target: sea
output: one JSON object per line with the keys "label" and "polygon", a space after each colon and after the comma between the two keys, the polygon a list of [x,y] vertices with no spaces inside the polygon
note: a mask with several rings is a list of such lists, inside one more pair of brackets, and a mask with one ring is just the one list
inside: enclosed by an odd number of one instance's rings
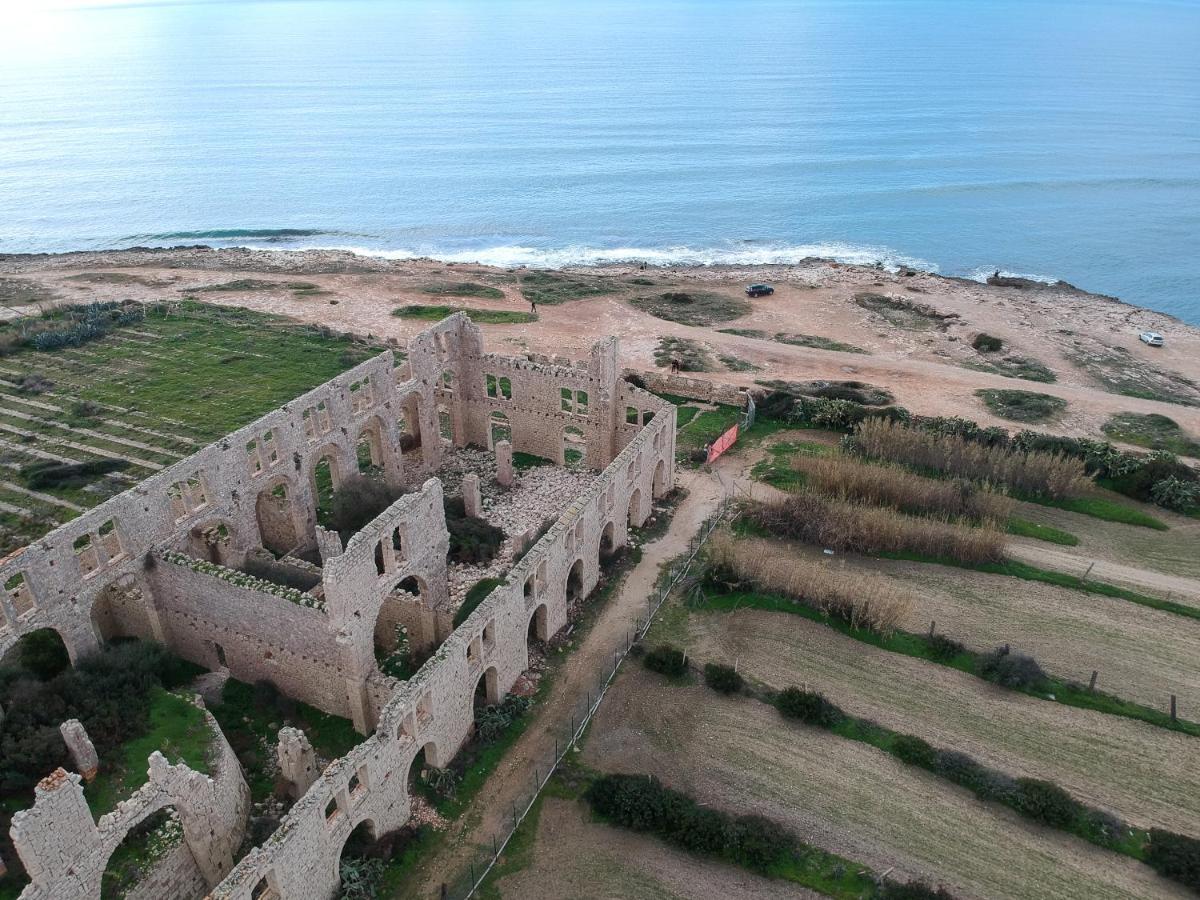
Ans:
{"label": "sea", "polygon": [[637,260],[655,264],[783,263],[814,255],[981,278],[994,271],[1069,282],[1200,324],[1200,2],[986,0],[242,0],[58,4],[35,0],[0,0],[0,253],[200,244],[284,249],[345,248],[367,254],[534,266]]}

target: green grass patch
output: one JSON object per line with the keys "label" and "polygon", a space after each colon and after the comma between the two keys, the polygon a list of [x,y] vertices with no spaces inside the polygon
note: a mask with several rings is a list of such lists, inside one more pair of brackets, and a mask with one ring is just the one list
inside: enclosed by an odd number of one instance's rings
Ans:
{"label": "green grass patch", "polygon": [[[796,615],[824,625],[850,638],[881,649],[920,659],[977,676],[981,654],[966,650],[950,658],[940,655],[925,635],[898,630],[886,638],[868,629],[858,629],[839,619],[830,617],[786,597],[752,592],[722,593],[707,592],[702,600],[688,604],[694,609],[730,612],[740,609],[752,609]],[[1042,700],[1138,720],[1159,727],[1200,737],[1200,724],[1182,719],[1172,720],[1167,713],[1099,691],[1089,691],[1086,687],[1049,676],[1041,690],[1012,689]]]}
{"label": "green grass patch", "polygon": [[1013,535],[1026,537],[1066,546],[1076,546],[1079,542],[1078,537],[1064,530],[1018,518],[1011,518],[1007,525],[1007,532]]}
{"label": "green grass patch", "polygon": [[761,371],[762,367],[732,355],[721,354],[718,358],[726,369],[732,372],[752,372]]}
{"label": "green grass patch", "polygon": [[781,343],[796,346],[841,352],[860,354],[869,354],[868,350],[842,342],[816,335],[780,332],[774,335],[774,341]]}
{"label": "green grass patch", "polygon": [[1045,365],[1036,359],[1014,355],[998,359],[968,361],[962,365],[971,369],[1014,378],[1043,383],[1053,383],[1057,381],[1057,375]]}
{"label": "green grass patch", "polygon": [[1014,421],[1025,422],[1043,422],[1059,416],[1067,407],[1067,400],[1043,393],[1011,389],[982,389],[975,392],[991,412],[1000,417]]}
{"label": "green grass patch", "polygon": [[1165,531],[1170,527],[1160,520],[1134,507],[1102,497],[1091,496],[1056,499],[1020,494],[1013,494],[1021,500],[1090,516],[1097,519]]}
{"label": "green grass patch", "polygon": [[717,329],[718,333],[728,334],[736,336],[766,340],[771,337],[764,331],[758,329],[742,328],[724,328]]}
{"label": "green grass patch", "polygon": [[526,469],[541,466],[554,465],[553,461],[539,456],[521,451],[513,451],[513,464],[515,469]]}
{"label": "green grass patch", "polygon": [[714,292],[694,291],[673,291],[653,296],[633,298],[629,302],[635,309],[661,319],[686,325],[704,327],[742,317],[752,312],[752,305],[743,298]]}
{"label": "green grass patch", "polygon": [[677,429],[685,426],[691,422],[701,411],[698,407],[692,406],[682,406],[677,408],[676,416],[677,420]]}
{"label": "green grass patch", "polygon": [[202,710],[190,702],[156,686],[149,694],[149,727],[145,734],[122,745],[119,754],[110,762],[102,759],[100,771],[94,781],[86,787],[85,796],[93,816],[97,818],[113,810],[119,801],[123,800],[148,781],[148,757],[155,751],[160,751],[172,763],[184,763],[195,770],[207,774],[209,770],[207,756],[213,737]]}
{"label": "green grass patch", "polygon": [[255,279],[239,279],[228,282],[185,289],[187,293],[268,291],[275,290],[289,290],[301,292],[313,292],[320,291],[319,286],[313,283],[305,282],[278,282]]}
{"label": "green grass patch", "polygon": [[498,300],[503,300],[506,294],[500,289],[495,287],[472,282],[460,282],[436,281],[422,284],[417,288],[420,292],[435,296],[446,296],[476,298]]}
{"label": "green grass patch", "polygon": [[1111,439],[1155,450],[1164,450],[1183,456],[1200,457],[1200,442],[1190,436],[1171,418],[1158,414],[1142,414],[1130,412],[1121,412],[1113,415],[1102,427],[1103,433]]}
{"label": "green grass patch", "polygon": [[548,272],[532,271],[522,276],[520,280],[520,290],[525,299],[538,304],[553,305],[612,293],[618,285],[595,280],[590,280]]}
{"label": "green grass patch", "polygon": [[742,411],[734,406],[719,405],[715,409],[703,410],[693,417],[685,429],[680,430],[677,440],[677,446],[681,449],[700,449],[713,441],[741,419]]}
{"label": "green grass patch", "polygon": [[439,321],[457,312],[465,312],[476,324],[522,324],[537,321],[538,317],[533,313],[521,311],[483,309],[442,305],[422,305],[418,304],[395,308],[393,316],[434,322]]}

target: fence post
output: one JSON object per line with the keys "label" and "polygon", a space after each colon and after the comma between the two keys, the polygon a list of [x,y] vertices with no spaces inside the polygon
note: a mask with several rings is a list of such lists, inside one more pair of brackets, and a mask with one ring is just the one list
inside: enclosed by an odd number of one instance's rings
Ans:
{"label": "fence post", "polygon": [[1172,694],[1170,696],[1170,717],[1173,722],[1177,720],[1177,712],[1176,695]]}
{"label": "fence post", "polygon": [[936,624],[935,620],[931,620],[929,631],[929,638],[933,638],[935,634],[935,628]]}
{"label": "fence post", "polygon": [[1098,676],[1098,670],[1093,670],[1090,678],[1089,687],[1089,693],[1094,691]]}

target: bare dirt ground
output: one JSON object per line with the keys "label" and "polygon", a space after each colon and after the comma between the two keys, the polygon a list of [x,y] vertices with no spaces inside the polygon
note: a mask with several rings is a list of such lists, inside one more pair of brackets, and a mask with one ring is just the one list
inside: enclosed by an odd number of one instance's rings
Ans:
{"label": "bare dirt ground", "polygon": [[[1030,539],[1019,539],[1009,542],[1009,556],[1036,566],[1082,576],[1086,574],[1092,579],[1148,591],[1159,596],[1194,606],[1200,606],[1200,580],[1153,571],[1147,567],[1123,564],[1103,557],[1108,554],[1100,553],[1089,556],[1075,548],[1056,547]],[[1200,556],[1200,544],[1195,544],[1197,551]]]}
{"label": "bare dirt ground", "polygon": [[[888,387],[903,405],[924,414],[961,414],[988,424],[1011,424],[992,417],[974,395],[977,388],[1002,387],[1042,391],[1065,398],[1070,406],[1059,420],[1038,427],[1099,437],[1099,426],[1115,411],[1158,412],[1173,418],[1193,434],[1200,434],[1200,408],[1106,393],[1105,382],[1092,362],[1095,348],[1116,347],[1117,371],[1108,373],[1143,385],[1149,396],[1160,396],[1158,375],[1200,384],[1200,330],[1160,314],[1080,291],[1056,288],[995,287],[922,273],[909,276],[815,260],[788,267],[640,269],[634,265],[572,270],[580,277],[612,289],[611,293],[538,309],[539,321],[531,324],[483,326],[497,350],[523,349],[582,356],[597,335],[619,335],[625,364],[650,369],[658,338],[668,335],[692,338],[761,368],[756,372],[723,372],[699,376],[742,385],[765,379],[852,378]],[[250,306],[347,331],[403,340],[422,329],[424,322],[391,316],[396,306],[418,303],[528,311],[519,289],[529,270],[504,270],[420,260],[383,260],[334,251],[283,252],[187,249],[0,257],[0,273],[27,296],[54,296],[68,300],[133,298],[147,301],[187,296],[190,291],[240,278],[280,284],[299,277],[316,288],[305,292],[270,286],[195,294],[210,302]],[[773,296],[751,300],[751,314],[710,328],[679,325],[635,310],[627,302],[634,297],[679,290],[705,290],[740,297],[744,284],[760,279],[777,285]],[[1057,384],[1038,384],[971,369],[995,361],[971,348],[971,339],[981,330],[1005,340],[1004,354],[1036,358],[1058,374]],[[816,335],[865,348],[869,355],[803,348],[767,340],[719,333],[715,328],[728,327]],[[921,304],[949,318],[940,321],[916,316],[902,325],[856,303],[853,296],[866,291]],[[420,286],[446,280],[480,282],[504,291],[505,300],[433,298]],[[1168,334],[1167,347],[1152,350],[1137,341],[1137,332],[1150,327]],[[3,314],[14,315],[30,307],[8,306]]]}
{"label": "bare dirt ground", "polygon": [[958,897],[1078,898],[1082,900],[1187,896],[1183,889],[1157,877],[1147,866],[1055,831],[1031,825],[1006,809],[980,803],[967,792],[870,747],[817,730],[784,722],[774,710],[757,702],[722,698],[703,686],[675,687],[638,668],[626,667],[602,708],[583,755],[585,763],[605,771],[646,772],[719,808],[758,813],[784,822],[805,840],[883,871],[894,866],[893,876],[919,877],[944,884]]}
{"label": "bare dirt ground", "polygon": [[573,900],[584,897],[612,900],[724,900],[731,897],[753,897],[765,900],[815,898],[822,896],[792,884],[767,879],[738,868],[700,858],[675,849],[655,839],[590,821],[585,804],[550,797],[545,801],[539,822],[533,859],[528,868],[495,883],[502,897],[518,899],[536,897],[545,900]]}
{"label": "bare dirt ground", "polygon": [[[463,815],[454,823],[440,850],[424,861],[405,896],[437,897],[442,881],[450,881],[478,855],[478,850],[506,828],[514,802],[527,800],[535,764],[542,765],[553,755],[556,740],[566,731],[571,713],[579,709],[601,676],[611,668],[615,652],[623,649],[635,617],[645,614],[645,604],[663,564],[684,552],[691,537],[718,506],[722,487],[711,475],[699,474],[681,475],[676,483],[689,493],[676,508],[668,530],[661,538],[644,546],[641,561],[626,577],[558,673],[548,699],[536,708],[536,719],[510,749],[488,781],[486,790],[480,793]],[[731,455],[721,466],[733,472],[746,463]]]}
{"label": "bare dirt ground", "polygon": [[[1092,671],[1099,671],[1099,689],[1165,711],[1170,694],[1176,694],[1184,717],[1200,718],[1200,671],[1195,662],[1200,652],[1200,621],[1107,597],[1040,583],[1015,580],[1009,577],[923,563],[845,556],[838,562],[850,572],[861,571],[891,576],[908,588],[916,601],[900,627],[908,632],[925,633],[933,621],[937,631],[975,650],[984,651],[1009,643],[1015,651],[1030,654],[1052,675],[1086,684]],[[811,548],[797,548],[796,553],[819,554]]]}
{"label": "bare dirt ground", "polygon": [[966,673],[864,645],[804,618],[751,610],[728,613],[693,613],[688,620],[691,639],[686,647],[697,660],[735,663],[745,675],[778,689],[803,684],[823,693],[851,714],[870,718],[892,729],[921,736],[936,746],[963,751],[1010,775],[1045,778],[1057,782],[1085,802],[1109,810],[1135,824],[1167,828],[1184,833],[1200,833],[1200,759],[1194,738],[1124,718],[1058,705],[992,686]]}

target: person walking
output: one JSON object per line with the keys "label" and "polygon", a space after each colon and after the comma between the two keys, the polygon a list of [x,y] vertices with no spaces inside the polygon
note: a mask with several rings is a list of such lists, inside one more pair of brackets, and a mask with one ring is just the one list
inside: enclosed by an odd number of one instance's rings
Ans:
{"label": "person walking", "polygon": [[531,313],[536,316],[536,302],[533,300],[530,301],[531,307]]}

